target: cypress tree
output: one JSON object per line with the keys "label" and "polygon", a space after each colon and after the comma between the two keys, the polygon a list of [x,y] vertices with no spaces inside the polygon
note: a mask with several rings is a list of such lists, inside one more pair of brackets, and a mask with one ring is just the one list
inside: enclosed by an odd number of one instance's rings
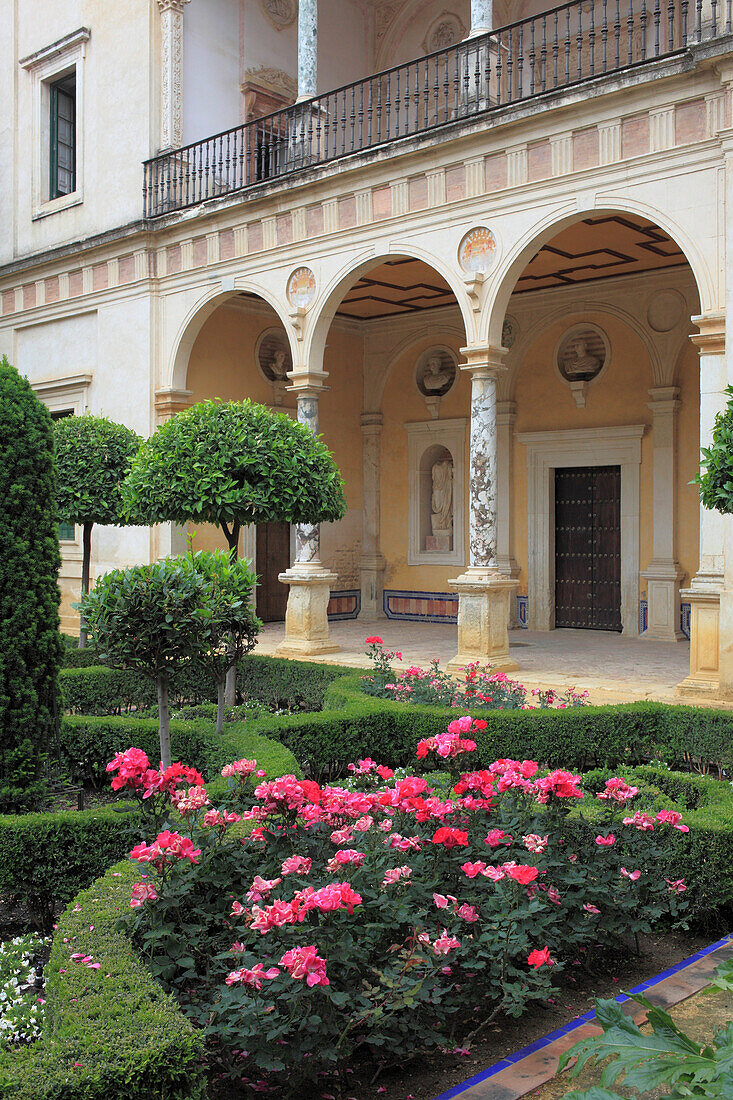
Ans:
{"label": "cypress tree", "polygon": [[58,608],[60,603],[57,578],[60,556],[55,517],[55,471],[52,421],[49,412],[35,396],[28,382],[2,357],[0,365],[0,812],[34,809],[42,799],[41,759],[53,728],[56,681],[61,655]]}

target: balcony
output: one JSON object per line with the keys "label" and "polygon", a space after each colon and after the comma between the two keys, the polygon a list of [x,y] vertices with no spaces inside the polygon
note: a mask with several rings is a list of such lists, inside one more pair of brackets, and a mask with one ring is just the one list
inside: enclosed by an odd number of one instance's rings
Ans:
{"label": "balcony", "polygon": [[294,173],[393,143],[400,139],[432,133],[462,120],[486,118],[487,124],[510,105],[537,99],[685,53],[691,45],[730,34],[733,0],[594,0],[573,0],[550,10],[328,92],[144,162],[144,217],[152,219],[272,181],[284,180]]}

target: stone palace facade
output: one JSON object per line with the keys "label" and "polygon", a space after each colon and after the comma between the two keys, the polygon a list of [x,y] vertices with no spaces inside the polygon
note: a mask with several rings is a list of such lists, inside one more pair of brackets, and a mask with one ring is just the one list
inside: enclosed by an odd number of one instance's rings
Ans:
{"label": "stone palace facade", "polygon": [[[726,349],[733,205],[733,43],[730,0],[574,0],[558,6],[534,0],[201,0],[0,0],[3,116],[0,122],[0,348],[55,414],[101,412],[148,436],[159,422],[205,398],[253,399],[299,417],[327,441],[345,478],[348,512],[340,523],[298,533],[275,523],[245,532],[243,550],[259,572],[258,611],[268,620],[288,618],[283,653],[319,653],[333,649],[327,622],[341,618],[457,622],[456,664],[479,658],[510,669],[508,628],[612,630],[668,642],[691,641],[690,673],[680,691],[733,694],[733,547],[726,519],[701,509],[693,479],[732,374]],[[92,574],[184,549],[189,532],[170,526],[97,530]],[[62,529],[62,621],[72,627],[81,565],[80,531]],[[199,527],[194,545],[218,545],[217,532]]]}

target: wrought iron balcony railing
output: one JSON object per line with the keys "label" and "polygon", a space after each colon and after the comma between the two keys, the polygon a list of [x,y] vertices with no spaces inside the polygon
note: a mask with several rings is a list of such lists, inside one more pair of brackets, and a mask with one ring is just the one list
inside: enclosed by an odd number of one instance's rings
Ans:
{"label": "wrought iron balcony railing", "polygon": [[277,181],[297,171],[390,143],[399,138],[417,135],[512,104],[685,52],[689,44],[730,33],[733,0],[595,0],[573,0],[550,10],[366,78],[146,161],[144,168],[144,215],[150,218],[192,206],[270,180]]}

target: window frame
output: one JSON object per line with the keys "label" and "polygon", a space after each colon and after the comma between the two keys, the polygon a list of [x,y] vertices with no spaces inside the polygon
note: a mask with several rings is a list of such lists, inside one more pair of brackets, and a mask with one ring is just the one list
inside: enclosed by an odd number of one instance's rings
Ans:
{"label": "window frame", "polygon": [[[53,379],[29,380],[32,388],[38,398],[48,409],[54,419],[59,419],[61,415],[82,416],[88,409],[88,393],[93,377],[90,372]],[[74,527],[74,539],[58,539],[64,559],[81,560],[82,556],[81,535],[81,527],[77,523]]]}
{"label": "window frame", "polygon": [[[49,202],[76,192],[77,131],[76,112],[76,70],[73,69],[74,79],[73,93],[63,85],[68,85],[71,74],[49,84],[49,105],[50,109],[49,126]],[[59,148],[65,144],[70,151],[70,167],[66,168],[60,166]],[[65,143],[59,133],[61,121],[68,121],[71,129],[71,142]],[[73,185],[66,191],[60,189],[59,175],[60,171],[68,171]],[[70,104],[70,119],[63,120],[61,116],[61,106],[65,101]]]}
{"label": "window frame", "polygon": [[[31,82],[32,182],[31,217],[34,221],[83,202],[84,144],[84,75],[86,47],[91,35],[89,28],[83,27],[21,60],[18,65],[28,73]],[[51,182],[51,116],[52,87],[73,74],[75,79],[75,100],[74,191],[52,197]]]}

